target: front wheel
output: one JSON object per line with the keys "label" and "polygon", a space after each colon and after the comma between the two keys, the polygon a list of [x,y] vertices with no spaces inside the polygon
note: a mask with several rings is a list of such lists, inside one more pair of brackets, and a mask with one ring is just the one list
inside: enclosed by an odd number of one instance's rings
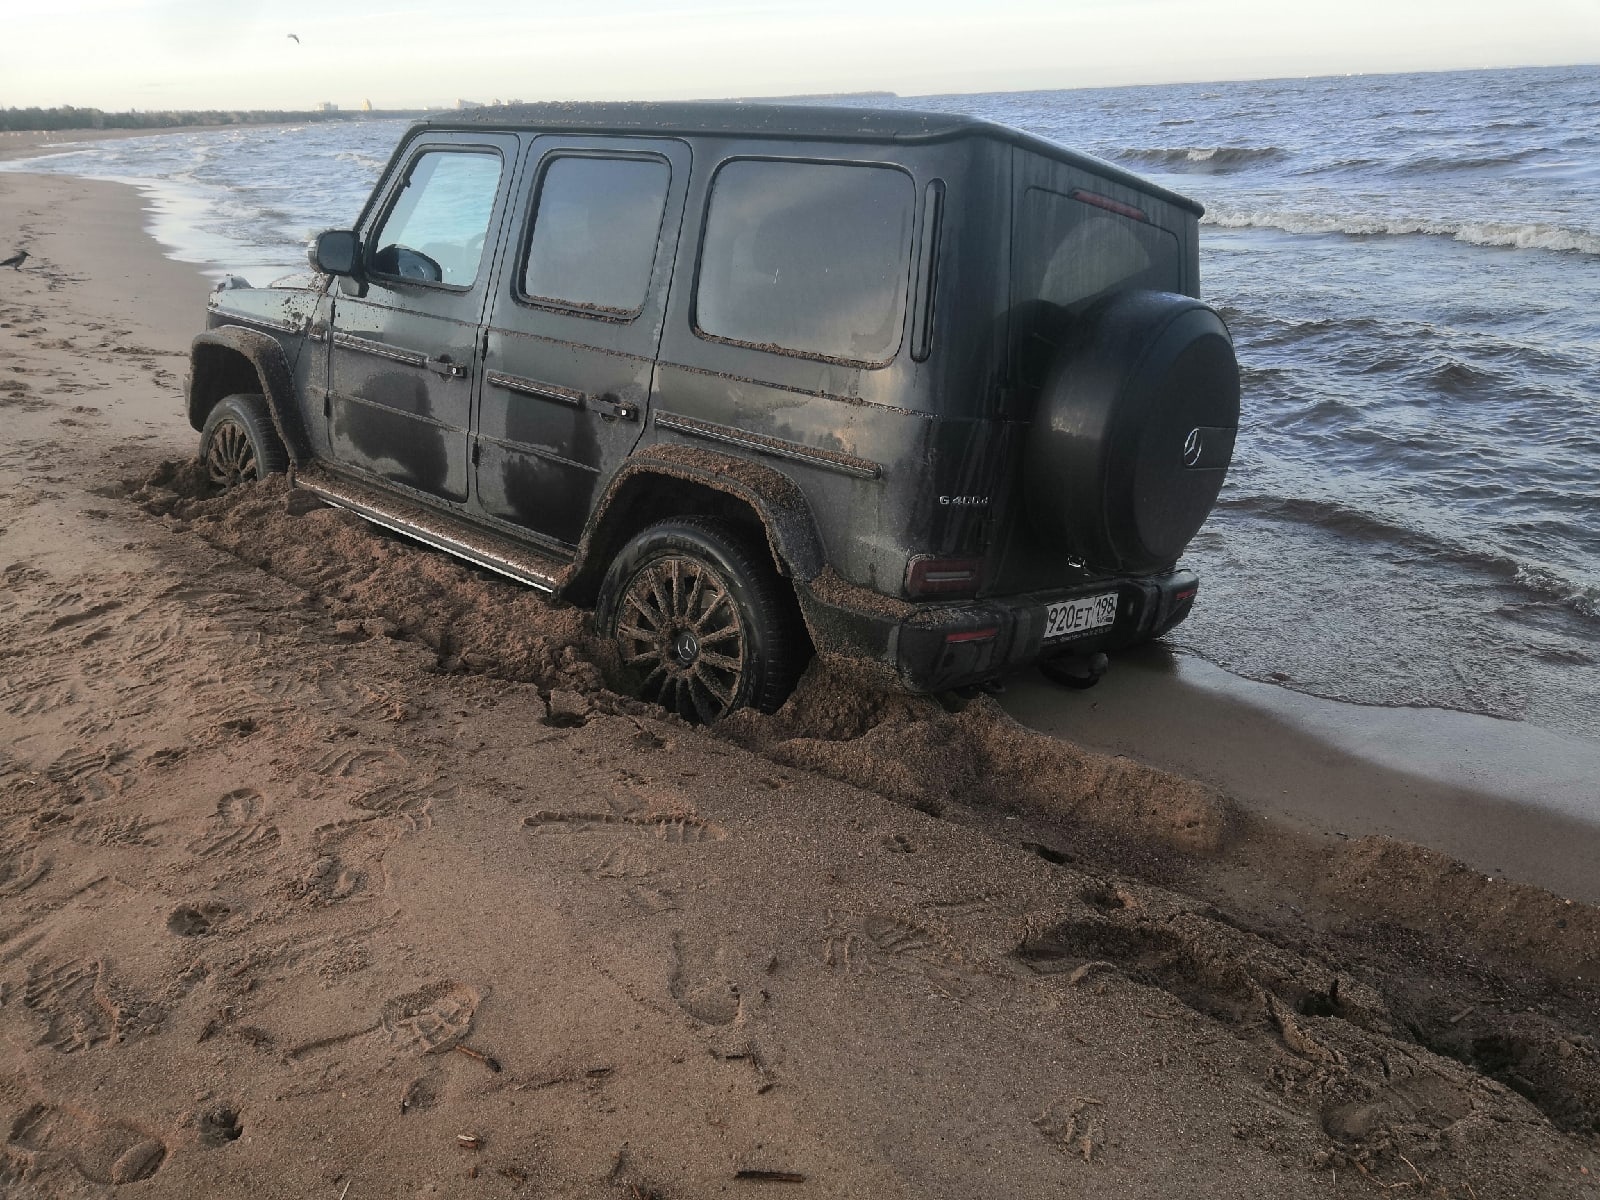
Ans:
{"label": "front wheel", "polygon": [[201,435],[200,456],[212,487],[223,489],[287,470],[287,455],[274,427],[263,396],[256,394],[236,394],[224,398],[213,407],[206,421]]}
{"label": "front wheel", "polygon": [[710,518],[687,517],[651,525],[633,538],[615,558],[601,587],[596,621],[599,632],[615,643],[623,665],[639,679],[638,694],[690,721],[709,724],[741,706],[771,713],[785,701],[800,672],[804,642],[792,600],[764,552],[727,522]]}

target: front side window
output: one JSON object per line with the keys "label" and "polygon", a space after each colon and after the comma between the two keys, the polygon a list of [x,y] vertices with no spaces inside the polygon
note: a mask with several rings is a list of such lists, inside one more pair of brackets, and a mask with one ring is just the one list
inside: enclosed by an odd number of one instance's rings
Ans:
{"label": "front side window", "polygon": [[765,160],[735,160],[721,167],[713,183],[702,248],[696,303],[696,331],[710,338],[806,356],[871,365],[888,363],[899,348],[904,324],[915,192],[910,176],[896,169],[874,166]]}
{"label": "front side window", "polygon": [[667,163],[658,159],[573,156],[556,157],[543,174],[521,287],[525,298],[618,316],[634,316],[641,310],[648,293],[671,175]]}
{"label": "front side window", "polygon": [[370,262],[373,273],[467,288],[476,280],[503,167],[499,154],[484,152],[428,151],[413,161],[403,188],[369,245],[375,247]]}

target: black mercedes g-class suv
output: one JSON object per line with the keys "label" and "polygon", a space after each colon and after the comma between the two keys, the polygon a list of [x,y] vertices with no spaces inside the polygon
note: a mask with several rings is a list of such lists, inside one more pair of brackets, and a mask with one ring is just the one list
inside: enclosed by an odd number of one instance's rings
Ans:
{"label": "black mercedes g-class suv", "polygon": [[1157,637],[1189,614],[1198,580],[1176,562],[1212,507],[1230,462],[1238,414],[1238,373],[1228,329],[1198,296],[1197,204],[1098,160],[996,124],[936,113],[790,106],[622,103],[496,107],[425,119],[406,133],[352,230],[322,233],[312,246],[313,287],[218,289],[193,352],[186,402],[215,485],[290,469],[295,485],[406,535],[587,606],[646,696],[692,720],[710,721],[737,707],[777,708],[813,652],[875,664],[916,692],[970,687],[1039,661],[1064,681],[1092,682],[1108,651]]}

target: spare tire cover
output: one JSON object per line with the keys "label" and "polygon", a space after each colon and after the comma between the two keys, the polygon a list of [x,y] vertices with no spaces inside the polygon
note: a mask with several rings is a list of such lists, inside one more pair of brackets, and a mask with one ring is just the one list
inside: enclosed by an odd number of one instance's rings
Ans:
{"label": "spare tire cover", "polygon": [[1212,509],[1231,461],[1239,414],[1239,375],[1231,338],[1222,319],[1194,297],[1136,291],[1115,296],[1079,315],[1049,370],[1028,436],[1024,460],[1024,486],[1030,518],[1042,537],[1095,569],[1120,573],[1147,573],[1172,566]]}

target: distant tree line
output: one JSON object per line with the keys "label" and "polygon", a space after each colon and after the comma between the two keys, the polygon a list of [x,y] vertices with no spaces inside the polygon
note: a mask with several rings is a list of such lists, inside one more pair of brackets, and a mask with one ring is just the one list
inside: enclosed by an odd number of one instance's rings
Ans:
{"label": "distant tree line", "polygon": [[0,108],[0,131],[42,131],[92,129],[153,129],[208,125],[233,125],[318,122],[389,116],[411,116],[413,112],[303,111],[238,110],[106,112],[98,109],[67,106],[50,108]]}

